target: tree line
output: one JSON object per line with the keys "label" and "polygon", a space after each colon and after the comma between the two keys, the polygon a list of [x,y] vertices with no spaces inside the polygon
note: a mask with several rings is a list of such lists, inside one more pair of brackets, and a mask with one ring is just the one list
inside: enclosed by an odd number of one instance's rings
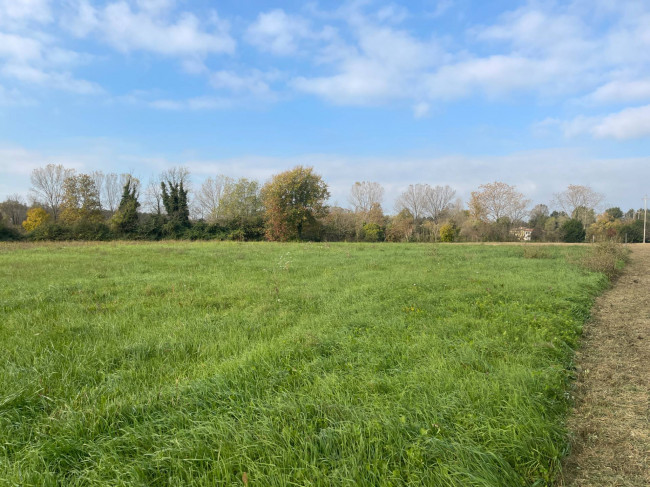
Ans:
{"label": "tree line", "polygon": [[572,242],[611,240],[639,242],[643,239],[643,214],[632,208],[626,212],[617,207],[600,210],[605,196],[584,185],[570,185],[547,204],[534,205],[514,186],[501,182],[481,184],[464,204],[450,185],[411,184],[397,199],[393,216],[383,211],[384,188],[378,183],[367,181],[355,182],[350,189],[347,208],[326,205],[330,195],[326,182],[312,168],[299,166],[275,175],[264,184],[247,178],[233,178],[221,175],[207,179],[199,186],[192,186],[189,170],[177,166],[151,178],[145,186],[132,174],[79,173],[63,166],[51,164],[34,170],[31,175],[32,185],[27,203],[20,195],[12,195],[0,204],[0,240],[91,240],[134,239],[149,240],[174,239],[358,241],[377,242],[531,241]]}

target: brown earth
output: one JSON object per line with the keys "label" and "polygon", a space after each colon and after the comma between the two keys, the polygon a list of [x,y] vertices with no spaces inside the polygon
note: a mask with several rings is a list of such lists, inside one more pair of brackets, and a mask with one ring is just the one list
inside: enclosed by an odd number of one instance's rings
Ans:
{"label": "brown earth", "polygon": [[572,432],[572,452],[564,463],[564,477],[558,485],[567,487],[606,486],[650,486],[650,244],[631,245],[631,260],[612,288],[605,292],[596,302],[590,322],[585,325],[581,350],[577,353],[578,375],[576,391],[576,407],[568,426]]}

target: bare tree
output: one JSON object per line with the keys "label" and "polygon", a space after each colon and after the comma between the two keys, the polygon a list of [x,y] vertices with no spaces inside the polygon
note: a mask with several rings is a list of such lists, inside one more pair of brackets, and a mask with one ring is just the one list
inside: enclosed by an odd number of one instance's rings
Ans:
{"label": "bare tree", "polygon": [[102,171],[93,171],[90,175],[94,183],[98,193],[99,199],[100,207],[104,208],[106,204],[104,197],[104,188],[105,184],[106,176]]}
{"label": "bare tree", "polygon": [[200,189],[195,195],[197,211],[202,217],[211,222],[216,221],[219,217],[219,206],[227,186],[233,183],[232,179],[223,175],[219,175],[214,178],[209,178],[204,181]]}
{"label": "bare tree", "polygon": [[158,215],[162,214],[163,205],[162,200],[162,196],[160,184],[161,182],[159,178],[152,176],[149,180],[144,191],[144,200],[145,206],[150,212]]}
{"label": "bare tree", "polygon": [[496,222],[503,218],[508,218],[514,222],[522,219],[526,214],[526,210],[530,200],[525,199],[524,195],[516,190],[516,187],[500,182],[484,184],[479,186],[479,190],[471,193],[471,197],[469,205],[471,214],[475,219],[490,222]]}
{"label": "bare tree", "polygon": [[17,226],[21,224],[25,220],[28,208],[24,203],[22,197],[18,194],[14,194],[8,196],[0,205],[0,220],[3,215],[12,225]]}
{"label": "bare tree", "polygon": [[355,182],[350,191],[349,198],[349,203],[353,206],[356,213],[361,213],[365,214],[369,212],[374,204],[382,205],[384,193],[384,188],[379,183],[375,182],[361,181],[363,182]]}
{"label": "bare tree", "polygon": [[185,167],[181,166],[177,166],[164,171],[161,174],[159,180],[168,183],[172,185],[181,184],[183,185],[185,189],[188,189],[190,182],[190,174],[189,170]]}
{"label": "bare tree", "polygon": [[565,191],[554,195],[553,203],[558,206],[570,216],[574,214],[578,208],[583,208],[587,210],[596,210],[604,199],[604,195],[598,193],[588,186],[578,185],[569,185]]}
{"label": "bare tree", "polygon": [[[120,202],[123,178],[119,175],[115,173],[109,173],[105,175],[104,184],[102,190],[102,201],[106,209],[113,213],[117,210]],[[125,179],[123,183],[126,183]]]}
{"label": "bare tree", "polygon": [[31,178],[32,187],[31,189],[34,199],[42,201],[50,211],[55,222],[59,214],[61,204],[65,195],[64,184],[65,179],[73,175],[75,170],[65,168],[61,165],[48,164],[45,168],[37,168],[32,171]]}
{"label": "bare tree", "polygon": [[433,221],[437,223],[444,212],[449,209],[456,195],[456,191],[447,185],[443,186],[438,185],[434,187],[427,186],[424,201],[424,214],[433,219]]}
{"label": "bare tree", "polygon": [[426,205],[427,193],[430,186],[426,184],[416,184],[414,185],[410,185],[398,198],[395,204],[395,208],[399,212],[405,209],[409,211],[413,217],[416,224],[423,215]]}

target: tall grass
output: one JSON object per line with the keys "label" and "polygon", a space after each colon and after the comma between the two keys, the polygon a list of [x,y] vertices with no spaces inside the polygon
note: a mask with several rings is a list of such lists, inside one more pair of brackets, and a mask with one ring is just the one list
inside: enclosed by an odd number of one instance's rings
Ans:
{"label": "tall grass", "polygon": [[548,485],[556,475],[567,444],[563,421],[569,404],[565,395],[573,348],[595,294],[606,285],[602,275],[588,274],[567,263],[566,255],[576,258],[583,249],[569,247],[545,249],[547,259],[528,259],[518,247],[425,245],[176,243],[4,246],[0,254],[0,485],[243,485],[276,486],[305,485],[382,485],[505,486]]}

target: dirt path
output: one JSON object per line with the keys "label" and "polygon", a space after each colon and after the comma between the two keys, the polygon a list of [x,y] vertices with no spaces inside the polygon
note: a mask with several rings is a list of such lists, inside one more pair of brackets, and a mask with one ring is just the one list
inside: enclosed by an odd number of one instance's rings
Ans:
{"label": "dirt path", "polygon": [[612,289],[604,293],[596,302],[592,321],[585,326],[582,348],[577,357],[579,368],[576,395],[576,409],[569,425],[575,436],[572,452],[565,463],[565,480],[559,484],[566,487],[628,486],[650,486],[650,244],[632,246],[631,261]]}

